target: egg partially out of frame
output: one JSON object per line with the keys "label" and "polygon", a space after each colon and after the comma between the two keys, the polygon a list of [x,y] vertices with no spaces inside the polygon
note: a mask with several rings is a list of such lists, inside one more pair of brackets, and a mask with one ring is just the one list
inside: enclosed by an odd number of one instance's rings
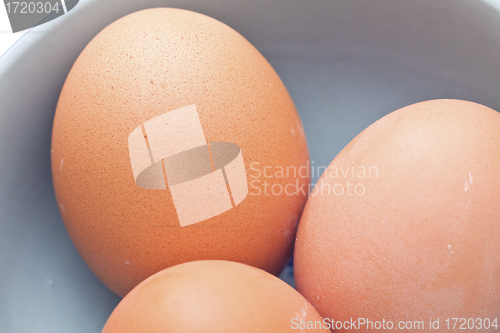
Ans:
{"label": "egg partially out of frame", "polygon": [[[491,329],[500,314],[500,113],[481,105],[460,100],[433,100],[407,106],[384,117],[370,126],[349,143],[330,164],[311,193],[299,225],[295,250],[295,276],[297,288],[323,316],[342,321],[364,318],[357,332],[371,332],[377,329],[393,329],[426,332],[464,327],[470,331]],[[349,332],[350,328],[343,327],[336,332]]]}

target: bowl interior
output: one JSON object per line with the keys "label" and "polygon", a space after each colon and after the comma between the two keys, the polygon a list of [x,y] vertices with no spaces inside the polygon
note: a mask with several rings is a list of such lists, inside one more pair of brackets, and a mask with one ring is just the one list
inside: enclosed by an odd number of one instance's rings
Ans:
{"label": "bowl interior", "polygon": [[60,218],[53,191],[50,167],[50,142],[53,117],[58,97],[66,76],[79,53],[98,32],[115,20],[129,13],[146,8],[168,6],[189,9],[209,15],[231,26],[255,45],[274,67],[288,89],[302,118],[309,144],[314,184],[319,176],[316,167],[327,166],[339,151],[362,130],[381,117],[401,107],[424,100],[439,98],[453,98],[470,100],[500,111],[500,12],[491,2],[444,0],[438,2],[386,0],[370,1],[363,0],[306,2],[300,0],[274,1],[186,0],[178,1],[82,0],[74,10],[55,20],[31,30],[0,59],[0,157],[0,332],[99,332],[119,299],[100,282],[87,267],[74,248]]}

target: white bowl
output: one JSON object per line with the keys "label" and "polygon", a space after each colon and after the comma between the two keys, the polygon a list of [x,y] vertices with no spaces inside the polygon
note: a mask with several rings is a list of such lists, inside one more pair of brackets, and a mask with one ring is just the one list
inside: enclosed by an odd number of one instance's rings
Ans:
{"label": "white bowl", "polygon": [[[274,1],[196,0],[163,1],[145,0],[86,0],[79,3],[75,9],[59,18],[31,30],[0,59],[0,229],[0,332],[99,332],[119,299],[100,282],[87,267],[74,248],[61,221],[53,191],[50,166],[50,145],[53,116],[60,91],[71,66],[85,45],[104,27],[126,14],[145,8],[170,6],[194,10],[211,16],[233,27],[257,47],[278,72],[295,102],[305,127],[312,160],[315,166],[327,165],[352,138],[377,119],[405,105],[433,98],[455,98],[474,101],[500,111],[500,6],[488,2],[475,0],[406,1],[396,0],[348,0],[328,1],[278,0]],[[313,175],[314,183],[319,175]]]}

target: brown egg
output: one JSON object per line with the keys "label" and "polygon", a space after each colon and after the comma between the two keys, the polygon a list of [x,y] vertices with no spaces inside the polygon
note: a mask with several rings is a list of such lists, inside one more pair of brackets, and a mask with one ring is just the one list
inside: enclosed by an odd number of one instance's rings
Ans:
{"label": "brown egg", "polygon": [[102,333],[152,333],[157,332],[182,333],[186,332],[222,333],[226,332],[257,333],[297,332],[301,326],[312,332],[327,332],[320,316],[307,300],[291,287],[281,280],[259,269],[239,263],[226,261],[211,261],[207,260],[185,263],[164,270],[148,278],[131,291],[114,310],[103,329]]}
{"label": "brown egg", "polygon": [[[399,330],[426,332],[451,330],[455,318],[459,318],[456,329],[465,322],[465,328],[472,332],[490,325],[500,314],[500,114],[482,105],[459,100],[434,100],[407,106],[384,117],[366,129],[344,148],[329,166],[312,192],[300,222],[295,248],[295,275],[297,288],[306,297],[322,316],[340,321],[355,320],[357,332],[388,331],[390,325]],[[354,331],[350,323],[336,332]],[[358,318],[364,319],[359,326]]]}
{"label": "brown egg", "polygon": [[[306,191],[298,191],[293,196],[276,190],[273,195],[263,195],[264,167],[289,166],[297,168],[308,164],[308,151],[302,124],[287,90],[269,63],[245,38],[223,23],[201,14],[179,9],[157,8],[137,12],[119,19],[99,33],[82,52],[70,72],[62,90],[55,115],[52,142],[52,167],[54,184],[60,211],[69,234],[80,254],[97,276],[116,293],[123,296],[145,278],[167,267],[189,261],[205,259],[221,259],[242,262],[276,274],[282,270],[290,256],[300,215],[306,200]],[[272,183],[282,187],[289,183],[308,186],[309,177],[274,178]]]}

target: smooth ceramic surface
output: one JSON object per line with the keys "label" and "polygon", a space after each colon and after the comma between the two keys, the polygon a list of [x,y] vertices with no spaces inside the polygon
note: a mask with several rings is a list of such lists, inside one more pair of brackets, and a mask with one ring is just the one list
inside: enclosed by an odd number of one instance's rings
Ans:
{"label": "smooth ceramic surface", "polygon": [[[275,68],[290,92],[303,121],[314,166],[326,166],[351,139],[375,120],[405,105],[433,98],[454,98],[470,100],[500,111],[500,13],[492,2],[443,0],[438,2],[385,0],[315,1],[290,0],[276,1],[183,0],[177,1],[88,0],[81,2],[74,10],[58,19],[30,31],[0,59],[0,214],[0,332],[99,332],[119,299],[104,286],[87,267],[74,248],[63,226],[55,201],[50,170],[50,145],[52,122],[58,97],[66,76],[81,50],[105,26],[126,14],[145,8],[168,6],[194,10],[216,18],[236,29],[259,49]],[[319,174],[313,174],[313,183],[317,180]]]}

